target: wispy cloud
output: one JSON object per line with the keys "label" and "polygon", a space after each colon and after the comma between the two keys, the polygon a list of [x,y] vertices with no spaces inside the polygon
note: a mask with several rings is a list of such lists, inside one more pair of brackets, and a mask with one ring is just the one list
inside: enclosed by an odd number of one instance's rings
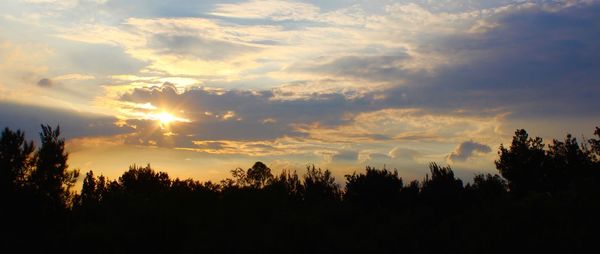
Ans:
{"label": "wispy cloud", "polygon": [[302,20],[314,20],[320,13],[320,8],[314,5],[300,2],[275,0],[255,0],[246,2],[233,4],[217,4],[214,10],[210,14],[218,16],[237,18],[258,19],[270,19],[279,21],[284,20],[293,20],[297,21]]}

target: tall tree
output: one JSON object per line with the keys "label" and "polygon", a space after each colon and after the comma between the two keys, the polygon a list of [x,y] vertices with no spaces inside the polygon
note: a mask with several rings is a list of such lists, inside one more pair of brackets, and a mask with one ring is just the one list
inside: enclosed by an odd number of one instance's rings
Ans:
{"label": "tall tree", "polygon": [[49,125],[42,125],[42,132],[40,133],[41,145],[37,152],[37,159],[35,167],[30,177],[30,183],[36,192],[44,199],[45,199],[53,205],[60,207],[65,207],[71,196],[70,189],[75,183],[79,175],[79,170],[68,170],[67,160],[69,155],[65,150],[65,143],[64,139],[60,137],[60,126],[53,130]]}
{"label": "tall tree", "polygon": [[93,171],[89,171],[86,175],[83,181],[83,184],[80,197],[81,199],[81,205],[87,207],[92,206],[98,203],[99,202],[99,198],[97,188],[97,181],[95,177],[94,176]]}
{"label": "tall tree", "polygon": [[0,137],[0,186],[2,193],[4,193],[16,190],[21,187],[24,182],[26,176],[33,165],[34,159],[33,152],[35,148],[33,142],[28,142],[25,140],[24,133],[19,130],[13,131],[8,128],[5,128]]}
{"label": "tall tree", "polygon": [[520,129],[516,131],[509,149],[501,145],[498,153],[500,158],[495,161],[496,167],[504,178],[507,179],[510,191],[514,193],[521,194],[531,191],[547,191],[549,187],[549,181],[547,173],[544,169],[544,164],[546,160],[543,141],[540,137],[530,138],[524,129]]}

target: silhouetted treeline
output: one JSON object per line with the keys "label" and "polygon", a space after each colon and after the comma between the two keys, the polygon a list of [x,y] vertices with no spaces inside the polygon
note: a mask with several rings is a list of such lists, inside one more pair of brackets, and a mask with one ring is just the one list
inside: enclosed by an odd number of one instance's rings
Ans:
{"label": "silhouetted treeline", "polygon": [[[525,130],[517,130],[510,145],[500,147],[496,164],[500,175],[479,174],[468,184],[457,178],[451,168],[433,163],[429,165],[430,172],[422,180],[405,183],[397,171],[368,167],[345,177],[344,187],[339,186],[330,171],[310,166],[304,172],[286,171],[275,175],[263,162],[256,162],[251,168],[231,170],[231,177],[218,183],[173,179],[167,173],[156,171],[149,166],[133,165],[117,179],[98,176],[91,171],[85,173],[82,190],[76,195],[71,189],[79,174],[78,170],[68,170],[68,157],[58,127],[42,126],[40,148],[25,139],[21,131],[4,130],[0,139],[0,164],[2,236],[2,248],[7,251],[42,252],[129,253],[133,252],[160,253],[383,253],[393,252],[416,253],[447,253],[566,252],[581,252],[595,245],[596,236],[600,234],[600,140],[592,139],[579,143],[571,134],[546,146],[541,138],[530,138]],[[600,128],[596,128],[594,135],[600,139]]]}

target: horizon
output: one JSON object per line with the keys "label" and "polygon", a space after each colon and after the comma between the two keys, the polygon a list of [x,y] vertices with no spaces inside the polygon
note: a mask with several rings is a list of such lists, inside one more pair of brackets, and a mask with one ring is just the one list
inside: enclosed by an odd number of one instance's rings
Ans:
{"label": "horizon", "polygon": [[476,173],[495,173],[498,146],[509,143],[516,129],[526,129],[530,135],[543,137],[546,144],[569,133],[580,141],[590,137],[598,123],[600,80],[600,2],[596,1],[450,1],[306,1],[202,1],[152,2],[97,0],[11,0],[0,2],[0,127],[25,130],[28,139],[37,141],[41,124],[60,125],[67,143],[70,168],[93,172],[115,179],[131,165],[149,165],[175,178],[218,181],[229,176],[231,169],[249,167],[258,160],[275,170],[287,169],[302,172],[309,163],[330,171],[341,182],[344,175],[370,167],[396,169],[405,180],[422,179],[430,162],[451,166],[459,178],[469,181]]}

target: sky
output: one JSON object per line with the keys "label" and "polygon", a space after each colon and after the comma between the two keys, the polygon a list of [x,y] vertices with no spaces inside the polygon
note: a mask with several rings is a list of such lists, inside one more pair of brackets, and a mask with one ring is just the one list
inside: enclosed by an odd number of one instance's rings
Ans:
{"label": "sky", "polygon": [[404,179],[422,179],[430,162],[452,166],[458,176],[467,180],[481,172],[496,172],[494,164],[500,144],[508,144],[516,128],[525,128],[531,135],[543,137],[547,142],[570,133],[579,138],[591,137],[595,126],[599,125],[600,87],[600,1],[420,0],[241,1],[149,0],[4,0],[0,2],[0,125],[25,131],[29,139],[37,139],[41,124],[60,125],[70,156],[70,167],[105,175],[114,180],[132,164],[150,165],[175,177],[217,181],[229,176],[229,170],[249,167],[256,161],[263,161],[275,171],[285,169],[303,171],[308,164],[331,170],[338,179],[367,165],[397,170]]}

